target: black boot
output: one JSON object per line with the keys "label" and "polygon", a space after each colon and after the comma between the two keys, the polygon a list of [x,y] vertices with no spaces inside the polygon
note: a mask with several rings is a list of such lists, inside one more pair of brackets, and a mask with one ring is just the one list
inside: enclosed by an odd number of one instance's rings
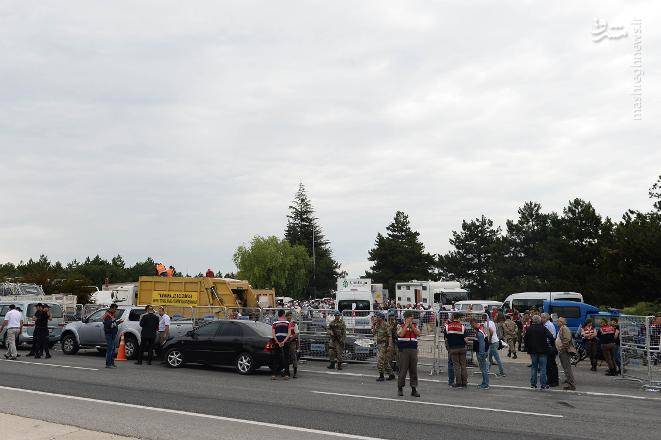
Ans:
{"label": "black boot", "polygon": [[517,359],[517,353],[514,353],[513,355],[513,359]]}
{"label": "black boot", "polygon": [[383,373],[380,373],[379,377],[375,380],[378,382],[382,382],[385,381],[385,378]]}
{"label": "black boot", "polygon": [[297,367],[293,367],[293,376],[291,377],[296,378],[297,378]]}
{"label": "black boot", "polygon": [[508,352],[507,357],[511,357],[512,356],[511,352]]}
{"label": "black boot", "polygon": [[334,369],[335,367],[335,363],[336,362],[332,361],[331,360],[330,365],[327,366],[327,369]]}
{"label": "black boot", "polygon": [[415,387],[412,387],[411,396],[416,397],[420,397],[420,395],[417,391]]}
{"label": "black boot", "polygon": [[399,397],[403,396],[403,388],[399,387],[398,390],[398,396],[401,396]]}
{"label": "black boot", "polygon": [[342,367],[342,363],[340,362],[338,362],[337,367],[338,370],[342,370],[343,369]]}
{"label": "black boot", "polygon": [[395,375],[391,373],[388,377],[387,380],[390,381],[395,379],[396,377]]}

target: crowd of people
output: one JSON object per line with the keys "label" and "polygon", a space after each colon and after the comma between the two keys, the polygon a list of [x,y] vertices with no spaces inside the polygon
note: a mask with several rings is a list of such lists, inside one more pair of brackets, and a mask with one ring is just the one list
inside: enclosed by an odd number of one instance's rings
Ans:
{"label": "crowd of people", "polygon": [[[521,313],[516,308],[506,315],[497,309],[478,313],[455,311],[437,313],[421,305],[400,309],[386,307],[395,303],[389,302],[373,312],[371,329],[377,348],[377,382],[397,380],[398,395],[402,396],[408,375],[412,396],[419,397],[417,368],[418,360],[418,338],[421,334],[421,327],[438,321],[448,355],[448,384],[454,388],[466,388],[468,382],[467,351],[473,352],[481,373],[480,389],[489,389],[491,367],[497,367],[496,377],[505,377],[506,373],[499,352],[506,348],[508,357],[518,359],[518,353],[525,352],[530,358],[530,387],[545,389],[560,386],[558,362],[564,370],[564,390],[577,390],[571,359],[579,349],[583,350],[590,359],[591,371],[596,372],[600,352],[607,365],[606,376],[621,375],[620,334],[618,317],[601,318],[597,327],[590,317],[573,335],[564,318],[553,317],[534,308]],[[305,310],[327,310],[332,317],[327,325],[329,369],[343,369],[347,327],[341,313],[330,298],[290,302],[277,311],[277,318],[272,323],[272,347],[275,357],[272,379],[297,377],[301,345],[298,317],[305,316]],[[149,365],[169,335],[170,319],[162,305],[157,312],[153,306],[147,305],[140,319],[141,337],[136,364],[141,365],[146,352]],[[47,304],[37,304],[34,316],[34,342],[29,356],[50,358],[48,338],[48,325],[51,315]],[[7,359],[17,359],[16,335],[21,334],[24,324],[21,310],[10,304],[0,328],[0,333],[7,327]],[[118,305],[112,304],[102,319],[106,342],[106,368],[115,368],[115,346],[119,324],[115,315]],[[661,313],[657,313],[650,330],[652,344],[659,345],[661,338]]]}

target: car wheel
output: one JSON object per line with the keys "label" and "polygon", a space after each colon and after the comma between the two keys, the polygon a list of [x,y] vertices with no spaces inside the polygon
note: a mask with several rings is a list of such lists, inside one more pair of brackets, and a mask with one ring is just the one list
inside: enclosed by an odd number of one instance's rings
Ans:
{"label": "car wheel", "polygon": [[248,353],[243,352],[236,359],[236,368],[239,374],[243,375],[252,373],[255,369],[255,362],[252,356]]}
{"label": "car wheel", "polygon": [[169,349],[165,354],[164,359],[167,365],[172,368],[178,368],[183,366],[184,360],[182,351],[178,348],[174,347]]}
{"label": "car wheel", "polygon": [[125,336],[125,354],[127,359],[133,359],[136,357],[138,349],[138,345],[137,340],[134,336]]}
{"label": "car wheel", "polygon": [[73,334],[67,334],[62,338],[61,345],[63,353],[67,355],[73,355],[77,353],[79,349],[78,342]]}

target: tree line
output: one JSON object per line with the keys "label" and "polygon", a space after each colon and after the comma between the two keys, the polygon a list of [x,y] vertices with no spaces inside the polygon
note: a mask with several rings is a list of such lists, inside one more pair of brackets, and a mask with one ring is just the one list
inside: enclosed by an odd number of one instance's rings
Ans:
{"label": "tree line", "polygon": [[57,261],[52,263],[46,255],[41,255],[37,260],[30,259],[26,262],[22,261],[15,265],[11,262],[0,264],[0,281],[11,281],[40,284],[46,294],[57,294],[62,293],[78,295],[78,302],[85,303],[89,301],[89,295],[94,289],[90,287],[100,288],[107,278],[110,283],[117,283],[137,281],[140,276],[147,275],[156,275],[155,262],[149,257],[128,267],[122,257],[118,255],[108,261],[98,255],[93,258],[88,257],[81,262],[74,260],[66,264]]}
{"label": "tree line", "polygon": [[510,293],[528,291],[576,291],[584,294],[586,302],[598,305],[622,306],[642,302],[658,302],[661,298],[661,175],[648,192],[654,208],[647,212],[628,210],[619,221],[601,216],[590,202],[578,198],[570,201],[561,213],[544,211],[540,203],[526,202],[518,209],[517,218],[506,221],[504,229],[495,225],[493,220],[484,216],[462,222],[461,229],[452,232],[450,242],[452,249],[443,255],[433,255],[426,252],[417,232],[412,230],[407,214],[398,211],[392,223],[388,226],[386,235],[378,234],[374,248],[369,251],[369,260],[373,263],[366,275],[375,281],[383,283],[394,293],[394,282],[413,279],[458,280],[475,298],[503,300]]}
{"label": "tree line", "polygon": [[[583,293],[587,302],[597,305],[624,306],[644,301],[659,302],[661,297],[661,175],[648,192],[654,206],[647,212],[628,210],[618,221],[599,215],[591,203],[578,198],[570,201],[561,213],[544,211],[540,203],[529,201],[518,209],[517,217],[506,221],[504,228],[496,226],[493,220],[483,215],[475,219],[463,221],[460,229],[452,232],[450,240],[451,250],[444,254],[436,255],[428,253],[405,212],[397,211],[385,234],[379,233],[368,256],[371,266],[365,275],[394,293],[395,282],[413,280],[457,280],[476,298],[502,299],[510,293],[525,291],[575,291]],[[250,280],[254,288],[274,288],[277,294],[297,298],[328,296],[335,289],[337,277],[346,275],[334,258],[330,242],[326,239],[305,188],[301,182],[290,207],[283,236],[253,237],[249,245],[238,247],[233,257],[237,271],[223,276]],[[127,267],[120,254],[109,261],[98,256],[68,263],[52,262],[43,254],[39,259],[25,262],[0,264],[0,280],[13,279],[41,284],[46,293],[71,293],[83,295],[90,285],[100,287],[108,277],[111,283],[135,281],[142,275],[156,275],[151,257]]]}

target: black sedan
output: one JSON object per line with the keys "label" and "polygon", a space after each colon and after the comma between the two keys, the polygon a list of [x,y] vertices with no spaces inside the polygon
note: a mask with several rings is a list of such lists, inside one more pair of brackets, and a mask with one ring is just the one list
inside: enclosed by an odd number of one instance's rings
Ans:
{"label": "black sedan", "polygon": [[215,365],[234,365],[240,374],[249,374],[262,366],[272,366],[274,357],[271,339],[271,326],[260,322],[237,320],[220,320],[211,322],[188,332],[183,336],[175,337],[167,340],[163,348],[163,361],[172,368],[178,368],[187,363],[197,363]]}

